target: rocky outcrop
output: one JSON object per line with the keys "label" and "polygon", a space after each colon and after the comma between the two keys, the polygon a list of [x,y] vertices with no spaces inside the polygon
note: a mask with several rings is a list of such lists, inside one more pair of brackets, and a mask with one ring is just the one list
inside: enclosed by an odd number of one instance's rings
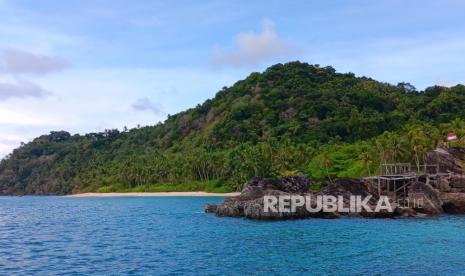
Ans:
{"label": "rocky outcrop", "polygon": [[341,216],[389,217],[401,216],[406,213],[399,210],[391,212],[368,213],[368,212],[340,213],[336,211],[309,211],[307,206],[296,206],[295,211],[289,212],[267,212],[263,209],[265,205],[264,200],[264,196],[292,196],[299,195],[309,200],[311,208],[317,209],[318,204],[317,197],[328,195],[344,198],[344,206],[350,206],[350,196],[359,196],[364,199],[367,196],[371,196],[371,200],[367,202],[367,206],[374,210],[378,201],[378,197],[374,195],[371,186],[359,180],[343,178],[326,186],[321,190],[317,192],[310,192],[310,180],[305,174],[279,179],[255,178],[247,183],[239,196],[227,198],[220,205],[210,204],[205,205],[205,212],[215,214],[218,216],[243,217],[254,219],[286,219],[309,218],[337,218]]}
{"label": "rocky outcrop", "polygon": [[[324,187],[319,191],[315,194],[324,195],[328,195],[348,197],[352,195],[359,195],[364,197],[370,195],[374,196],[375,192],[373,188],[369,185],[358,179],[344,178],[339,178],[334,183],[330,183]],[[373,197],[376,199],[378,197]]]}
{"label": "rocky outcrop", "polygon": [[284,219],[295,218],[318,217],[333,218],[339,216],[334,213],[325,213],[321,212],[315,213],[308,212],[304,206],[296,208],[295,212],[265,212],[264,207],[264,196],[288,196],[292,195],[313,196],[309,191],[310,187],[310,179],[304,175],[296,175],[298,176],[285,177],[281,179],[259,178],[254,178],[245,185],[240,195],[235,197],[226,198],[224,202],[218,205],[208,203],[205,207],[205,212],[209,213],[213,213],[219,216],[241,217],[245,217],[253,219]]}
{"label": "rocky outcrop", "polygon": [[244,187],[239,197],[243,199],[252,198],[256,198],[261,196],[268,191],[279,191],[287,193],[302,194],[308,192],[310,188],[310,180],[307,176],[303,175],[296,175],[298,176],[287,177],[277,180],[278,179],[262,178],[255,178],[248,182]]}
{"label": "rocky outcrop", "polygon": [[442,202],[443,202],[442,207],[445,213],[454,214],[465,214],[465,194],[463,193],[443,193],[440,195]]}
{"label": "rocky outcrop", "polygon": [[208,211],[214,210],[214,213],[219,216],[243,216],[257,219],[262,218],[276,216],[276,218],[284,218],[286,214],[266,214],[263,211],[263,197],[266,195],[280,195],[303,194],[309,190],[310,184],[310,180],[306,177],[302,175],[291,177],[286,177],[279,180],[267,178],[254,178],[245,185],[240,195],[235,197],[225,199],[223,203],[215,207],[210,206]]}
{"label": "rocky outcrop", "polygon": [[438,215],[444,212],[442,208],[443,203],[440,197],[439,191],[435,189],[430,185],[425,183],[420,182],[416,182],[409,188],[408,197],[408,207],[412,209],[416,212],[428,215]]}
{"label": "rocky outcrop", "polygon": [[[384,218],[430,216],[438,215],[445,212],[452,213],[465,213],[465,193],[454,194],[450,193],[441,193],[430,185],[422,182],[417,182],[409,187],[408,198],[396,201],[390,200],[392,211],[382,210],[378,212],[370,212],[365,210],[341,212],[335,211],[309,211],[306,206],[296,206],[294,211],[265,212],[265,196],[286,196],[299,195],[311,200],[310,208],[317,208],[317,196],[333,196],[343,200],[343,206],[350,206],[353,196],[358,196],[363,199],[370,198],[366,203],[369,209],[374,211],[380,199],[373,186],[360,180],[344,178],[339,179],[316,192],[309,191],[310,179],[303,175],[278,179],[255,178],[248,182],[239,196],[227,198],[221,204],[207,204],[204,212],[216,214],[217,216],[244,217],[252,219],[287,219],[310,218],[337,218],[343,216],[358,216],[370,218]],[[454,196],[444,196],[449,194]]]}
{"label": "rocky outcrop", "polygon": [[[399,198],[396,193],[390,196],[390,211],[382,210],[378,212],[372,212],[364,210],[335,211],[319,210],[317,199],[327,195],[342,199],[343,206],[350,206],[353,201],[353,196],[370,199],[365,203],[368,208],[374,210],[383,198],[378,196],[377,188],[373,185],[357,179],[342,178],[326,185],[320,190],[316,192],[310,191],[311,181],[306,175],[300,175],[278,179],[260,178],[255,178],[245,184],[240,196],[228,198],[220,204],[206,204],[205,212],[221,216],[244,217],[254,219],[284,219],[307,218],[337,218],[341,216],[358,216],[375,218],[413,217],[436,216],[444,213],[459,214],[465,214],[465,177],[462,173],[465,167],[465,148],[440,148],[427,153],[427,164],[438,164],[438,166],[427,167],[427,174],[418,174],[418,181],[409,186],[407,196]],[[295,206],[295,210],[281,210],[270,212],[265,211],[265,196],[302,196],[310,202],[308,206]]]}
{"label": "rocky outcrop", "polygon": [[[434,150],[427,153],[426,160],[426,164],[437,164],[439,167],[439,172],[444,173],[449,173],[462,174],[465,170],[465,148],[460,147],[446,148],[442,147],[438,147],[438,148]],[[434,168],[431,167],[427,169],[433,172]]]}
{"label": "rocky outcrop", "polygon": [[465,175],[451,175],[448,179],[448,183],[451,192],[465,192]]}

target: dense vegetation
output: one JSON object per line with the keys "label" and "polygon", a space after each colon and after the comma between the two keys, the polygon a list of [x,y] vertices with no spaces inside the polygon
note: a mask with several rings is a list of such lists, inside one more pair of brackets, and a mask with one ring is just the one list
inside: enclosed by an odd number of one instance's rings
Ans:
{"label": "dense vegetation", "polygon": [[348,73],[337,73],[333,68],[297,62],[274,65],[262,73],[254,73],[230,87],[225,87],[213,98],[196,107],[169,117],[163,124],[121,131],[116,130],[72,136],[63,130],[39,137],[15,150],[0,163],[0,194],[59,194],[88,191],[167,191],[190,190],[223,191],[238,190],[246,180],[254,176],[277,176],[304,172],[321,181],[343,176],[361,176],[374,173],[382,162],[403,161],[421,164],[426,151],[436,146],[448,131],[456,131],[462,138],[465,133],[465,86],[460,85],[450,88],[435,86],[419,92],[407,82],[393,85]]}

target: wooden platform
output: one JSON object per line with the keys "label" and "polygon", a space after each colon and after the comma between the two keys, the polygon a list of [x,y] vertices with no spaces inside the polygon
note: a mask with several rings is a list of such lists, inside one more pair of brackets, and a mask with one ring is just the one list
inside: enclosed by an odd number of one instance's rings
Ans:
{"label": "wooden platform", "polygon": [[413,166],[408,163],[395,163],[391,164],[383,164],[380,169],[381,175],[366,177],[363,180],[374,185],[375,189],[377,190],[378,196],[384,195],[388,196],[393,200],[400,198],[404,199],[408,197],[408,188],[413,184],[424,179],[425,183],[430,184],[434,184],[441,178],[450,176],[451,173],[441,172],[439,165],[432,165],[428,164],[417,166]]}

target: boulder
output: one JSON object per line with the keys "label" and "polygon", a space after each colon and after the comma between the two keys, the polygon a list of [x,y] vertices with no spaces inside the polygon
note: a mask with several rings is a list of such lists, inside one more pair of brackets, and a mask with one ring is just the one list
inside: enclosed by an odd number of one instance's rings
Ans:
{"label": "boulder", "polygon": [[[338,218],[340,215],[336,212],[309,212],[304,206],[300,206],[296,208],[295,212],[264,212],[264,202],[263,196],[254,200],[246,202],[244,208],[244,217],[251,219],[260,219],[264,220],[277,219],[290,219],[313,218]],[[276,191],[271,191],[266,195],[292,195],[292,194]],[[315,195],[310,193],[306,194],[302,194],[302,196],[312,197],[312,202],[315,202]],[[312,207],[316,207],[316,204],[312,204]]]}
{"label": "boulder", "polygon": [[217,211],[217,207],[219,207],[215,204],[206,204],[204,208],[205,212],[208,213],[216,213]]}
{"label": "boulder", "polygon": [[408,218],[411,217],[415,217],[417,216],[417,212],[412,208],[408,208],[404,207],[405,208],[395,208],[393,217],[404,217]]}
{"label": "boulder", "polygon": [[[445,148],[447,147],[438,147],[437,149],[428,152],[426,158],[426,164],[439,164],[439,172],[444,173],[451,173],[462,174],[465,168],[465,148],[459,147]],[[435,169],[433,168],[428,168],[428,172],[433,173]]]}
{"label": "boulder", "polygon": [[442,209],[443,209],[445,213],[454,214],[465,214],[465,193],[441,193],[440,197],[443,203],[442,205]]}
{"label": "boulder", "polygon": [[368,205],[374,210],[378,197],[371,193],[371,186],[359,180],[346,178],[336,180],[336,182],[329,184],[317,193],[309,192],[310,180],[306,175],[296,175],[298,176],[286,177],[280,179],[254,178],[245,185],[240,195],[235,197],[227,198],[220,205],[210,204],[205,205],[205,212],[209,213],[213,213],[219,216],[244,217],[254,219],[284,219],[307,218],[336,218],[342,216],[391,217],[395,215],[395,212],[373,213],[361,212],[363,213],[355,213],[321,212],[311,212],[307,210],[306,206],[298,206],[294,212],[265,212],[264,207],[264,196],[285,196],[300,195],[311,199],[311,207],[316,207],[316,197],[326,195],[337,196],[343,196],[345,206],[349,206],[350,196],[357,195],[364,197],[371,195],[372,197]]}
{"label": "boulder", "polygon": [[[318,195],[323,195],[342,196],[344,200],[344,204],[348,207],[351,196],[360,196],[364,198],[368,196],[372,196],[367,205],[373,210],[375,209],[379,198],[373,186],[365,182],[361,181],[357,179],[345,178],[340,178],[334,182],[329,184],[316,193]],[[396,216],[396,212],[389,212],[385,211],[379,212],[369,212],[363,211],[359,213],[342,213],[339,215],[346,216],[360,216],[370,218],[387,218]]]}
{"label": "boulder", "polygon": [[440,197],[440,193],[430,185],[422,182],[416,182],[410,186],[408,194],[409,203],[409,207],[413,209],[416,213],[422,213],[428,215],[438,215],[443,213],[442,205],[443,203]]}
{"label": "boulder", "polygon": [[444,177],[437,180],[434,187],[439,191],[442,192],[451,192],[450,179],[449,177]]}
{"label": "boulder", "polygon": [[284,219],[314,217],[333,218],[340,216],[336,213],[326,213],[320,212],[316,213],[308,212],[304,206],[296,208],[296,212],[264,212],[264,195],[270,196],[297,195],[315,197],[309,191],[311,182],[309,177],[302,175],[295,175],[297,176],[284,177],[280,179],[260,178],[254,178],[243,186],[244,188],[239,196],[227,198],[220,204],[209,204],[205,205],[205,212],[209,213],[213,213],[218,216],[243,217],[254,219]]}
{"label": "boulder", "polygon": [[348,198],[352,195],[359,195],[364,197],[370,195],[374,196],[375,192],[369,184],[359,180],[359,179],[344,178],[340,178],[324,187],[319,191],[318,190],[317,194],[324,195],[343,196]]}
{"label": "boulder", "polygon": [[270,190],[275,190],[290,193],[299,194],[304,193],[309,191],[310,185],[310,180],[307,176],[303,175],[295,175],[297,176],[284,177],[280,179],[262,178],[257,177],[245,184],[240,196],[243,198],[254,198],[261,197],[265,191]]}
{"label": "boulder", "polygon": [[463,175],[451,175],[448,180],[449,180],[449,185],[452,189],[456,189],[460,190],[465,191],[465,176]]}

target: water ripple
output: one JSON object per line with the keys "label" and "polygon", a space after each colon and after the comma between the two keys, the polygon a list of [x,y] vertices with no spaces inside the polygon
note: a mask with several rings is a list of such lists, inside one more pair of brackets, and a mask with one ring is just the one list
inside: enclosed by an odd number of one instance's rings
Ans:
{"label": "water ripple", "polygon": [[346,275],[375,274],[459,274],[465,270],[465,216],[446,216],[434,219],[409,220],[353,219],[325,220],[320,219],[267,222],[230,218],[220,218],[202,213],[203,203],[222,200],[217,198],[99,198],[25,197],[0,197],[0,275],[61,275],[65,274],[116,275],[172,275],[176,274],[191,275],[259,275],[342,274]]}

